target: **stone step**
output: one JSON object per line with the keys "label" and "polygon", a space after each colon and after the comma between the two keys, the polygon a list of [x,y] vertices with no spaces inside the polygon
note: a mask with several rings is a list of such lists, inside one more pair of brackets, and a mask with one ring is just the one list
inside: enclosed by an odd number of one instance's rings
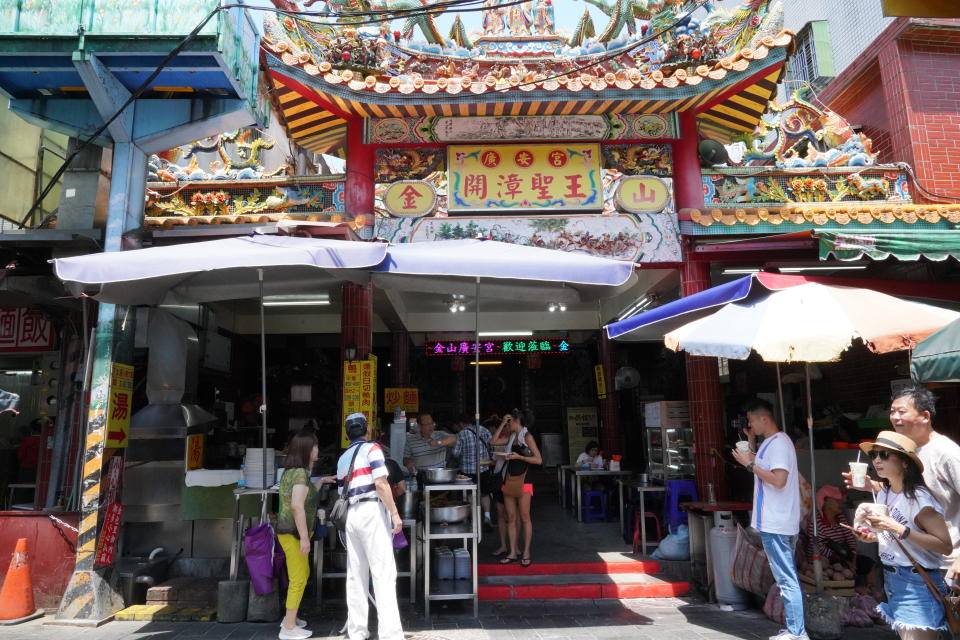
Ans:
{"label": "stone step", "polygon": [[689,593],[689,583],[672,581],[645,573],[629,573],[589,574],[545,574],[478,576],[478,592],[480,600],[547,599],[659,598],[680,596]]}
{"label": "stone step", "polygon": [[478,565],[478,576],[514,576],[580,574],[598,574],[602,575],[627,573],[634,574],[654,574],[660,572],[660,564],[654,560],[628,560],[626,561],[604,561],[565,563],[540,563],[535,561],[530,567],[522,567],[518,562],[506,564],[492,563],[486,563]]}

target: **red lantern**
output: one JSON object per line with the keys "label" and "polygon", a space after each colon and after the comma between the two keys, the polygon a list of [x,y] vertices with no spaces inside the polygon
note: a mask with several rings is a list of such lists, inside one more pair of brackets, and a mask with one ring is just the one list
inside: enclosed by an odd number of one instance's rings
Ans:
{"label": "red lantern", "polygon": [[700,50],[696,48],[691,51],[691,56],[695,59],[699,59],[701,55]]}

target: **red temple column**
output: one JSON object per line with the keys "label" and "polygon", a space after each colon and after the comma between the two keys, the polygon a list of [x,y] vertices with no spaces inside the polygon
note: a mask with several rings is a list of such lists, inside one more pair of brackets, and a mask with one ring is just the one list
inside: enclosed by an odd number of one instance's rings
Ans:
{"label": "red temple column", "polygon": [[[712,454],[714,449],[722,453],[724,444],[722,393],[719,381],[717,358],[687,355],[686,360],[686,371],[690,417],[695,446],[694,457],[697,486],[701,498],[706,500],[708,483],[712,483],[718,499],[725,499],[727,495],[727,483],[722,460]],[[683,265],[681,275],[681,289],[684,296],[698,292],[710,287],[709,263],[686,261]]]}
{"label": "red temple column", "polygon": [[[712,483],[718,499],[725,499],[728,494],[724,468],[721,460],[712,454],[712,450],[722,451],[724,442],[722,392],[719,381],[717,358],[708,357],[686,356],[686,370],[690,416],[695,445],[694,456],[697,486],[701,499],[707,499],[707,484]],[[702,177],[698,149],[699,140],[696,124],[696,115],[689,111],[679,113],[680,138],[673,144],[674,185],[677,210],[703,207]],[[681,274],[681,291],[684,297],[711,287],[709,262],[695,262],[689,253],[684,258]]]}
{"label": "red temple column", "polygon": [[350,216],[374,213],[374,176],[375,154],[373,145],[364,144],[363,131],[363,118],[353,118],[348,121],[346,141],[346,177],[344,190],[345,204],[345,212]]}
{"label": "red temple column", "polygon": [[614,390],[614,381],[617,368],[617,344],[608,338],[606,332],[601,330],[600,339],[598,345],[599,359],[604,371],[606,386],[606,397],[599,400],[599,409],[600,425],[599,436],[601,449],[605,452],[605,458],[612,454],[623,454],[625,449],[625,441],[620,419],[619,392]]}
{"label": "red temple column", "polygon": [[356,348],[355,360],[367,359],[372,347],[372,325],[373,321],[372,304],[372,284],[360,285],[353,283],[342,284],[341,295],[341,333],[340,344],[342,362],[347,360],[346,348]]}
{"label": "red temple column", "polygon": [[392,385],[396,387],[404,387],[409,384],[410,376],[410,371],[409,367],[410,359],[410,340],[409,333],[404,329],[400,329],[392,332],[391,359],[391,365],[390,380]]}

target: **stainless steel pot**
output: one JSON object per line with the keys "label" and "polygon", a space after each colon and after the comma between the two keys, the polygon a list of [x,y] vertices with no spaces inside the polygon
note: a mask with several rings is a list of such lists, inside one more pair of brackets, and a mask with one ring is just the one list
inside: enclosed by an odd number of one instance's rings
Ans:
{"label": "stainless steel pot", "polygon": [[402,519],[413,519],[417,518],[417,510],[420,499],[419,493],[409,491],[397,497],[397,507]]}
{"label": "stainless steel pot", "polygon": [[454,504],[442,507],[430,507],[430,519],[431,523],[446,523],[450,524],[462,522],[470,516],[470,504],[460,503],[462,504]]}
{"label": "stainless steel pot", "polygon": [[429,484],[449,484],[455,482],[459,469],[455,468],[428,468],[421,470],[425,482]]}

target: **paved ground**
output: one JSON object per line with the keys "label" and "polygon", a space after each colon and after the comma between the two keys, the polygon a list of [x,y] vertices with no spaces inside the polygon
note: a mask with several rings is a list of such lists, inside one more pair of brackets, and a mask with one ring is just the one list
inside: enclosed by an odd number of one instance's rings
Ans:
{"label": "paved ground", "polygon": [[[405,630],[412,640],[601,640],[616,638],[639,640],[763,639],[778,632],[778,627],[757,611],[725,612],[692,598],[674,599],[513,601],[506,603],[481,603],[480,619],[472,619],[472,612],[460,602],[438,609],[430,622],[410,609],[402,610]],[[14,627],[0,627],[0,640],[71,640],[75,638],[95,640],[139,640],[147,638],[169,640],[265,640],[277,637],[277,624],[255,624],[111,622],[97,629],[76,629],[42,624],[42,619]],[[316,637],[336,637],[344,619],[342,604],[306,614]],[[889,640],[897,637],[888,628],[875,627],[866,629],[844,628],[843,640]]]}

